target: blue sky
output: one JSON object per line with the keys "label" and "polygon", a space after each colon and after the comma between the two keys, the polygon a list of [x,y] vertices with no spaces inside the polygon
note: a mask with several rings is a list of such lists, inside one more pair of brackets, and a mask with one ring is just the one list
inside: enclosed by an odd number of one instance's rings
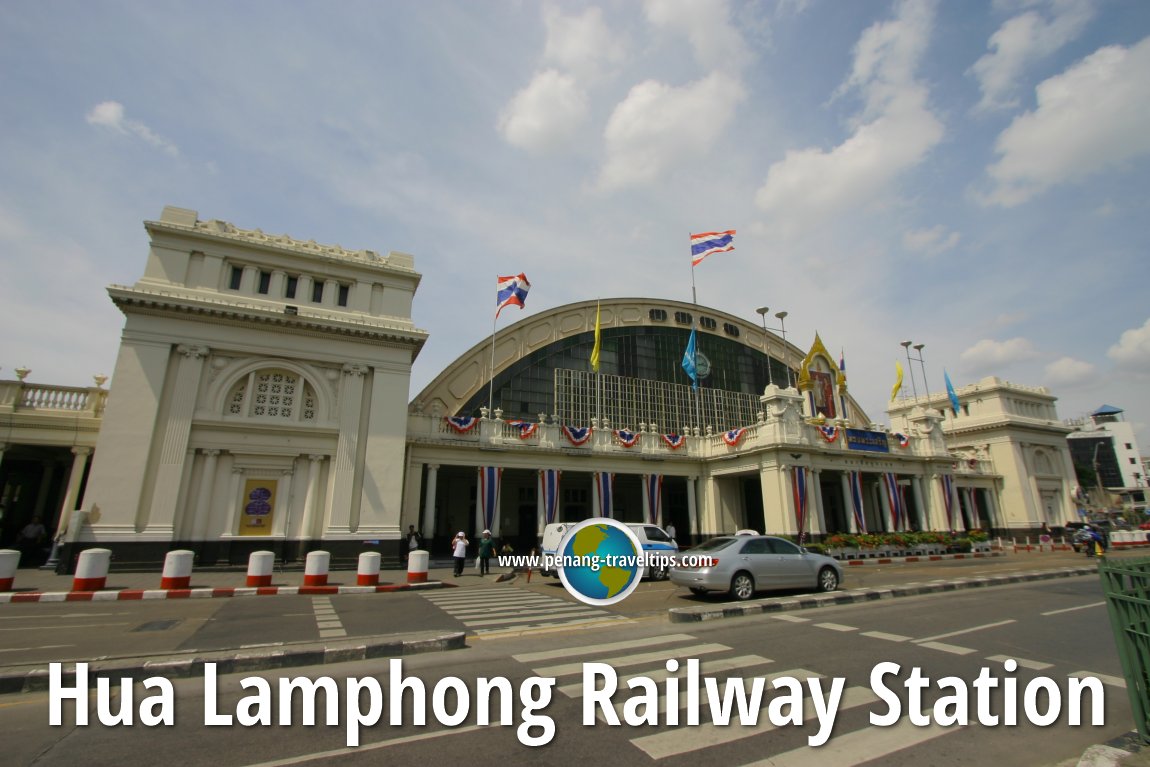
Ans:
{"label": "blue sky", "polygon": [[34,382],[81,385],[113,369],[122,319],[102,288],[138,279],[148,247],[142,224],[169,203],[250,228],[349,247],[412,252],[424,277],[413,308],[416,324],[432,334],[413,371],[413,395],[450,361],[489,334],[497,275],[525,272],[533,284],[526,310],[505,312],[500,325],[572,301],[621,295],[690,300],[689,232],[736,228],[736,251],[712,256],[695,270],[700,302],[758,322],[757,306],[786,309],[788,339],[807,347],[817,331],[835,353],[844,348],[852,394],[881,423],[904,339],[922,343],[931,390],[939,391],[944,367],[959,387],[988,375],[1053,390],[1061,418],[1077,417],[1106,402],[1124,408],[1150,451],[1150,309],[1146,288],[1150,266],[1150,4],[1140,0],[1005,0],[982,2],[608,0],[604,2],[209,2],[3,2],[0,41],[0,258],[1,378],[26,365]]}

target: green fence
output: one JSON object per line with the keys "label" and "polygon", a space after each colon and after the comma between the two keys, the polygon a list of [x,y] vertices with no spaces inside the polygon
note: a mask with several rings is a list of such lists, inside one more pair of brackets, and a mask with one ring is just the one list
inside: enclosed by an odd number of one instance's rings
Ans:
{"label": "green fence", "polygon": [[1150,558],[1100,558],[1099,566],[1115,641],[1126,681],[1132,715],[1139,734],[1144,742],[1150,742]]}

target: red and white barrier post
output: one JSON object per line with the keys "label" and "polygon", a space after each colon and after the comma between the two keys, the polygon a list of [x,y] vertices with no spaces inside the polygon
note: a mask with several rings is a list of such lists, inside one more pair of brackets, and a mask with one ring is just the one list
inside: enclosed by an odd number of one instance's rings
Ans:
{"label": "red and white barrier post", "polygon": [[407,581],[409,584],[414,583],[425,583],[428,579],[429,552],[425,550],[411,550],[408,556],[408,566]]}
{"label": "red and white barrier post", "polygon": [[306,556],[303,586],[322,586],[327,585],[330,562],[330,552],[322,551],[313,551]]}
{"label": "red and white barrier post", "polygon": [[0,592],[4,592],[11,591],[13,587],[15,576],[21,556],[21,552],[14,550],[0,550]]}
{"label": "red and white barrier post", "polygon": [[110,567],[111,549],[95,548],[83,551],[79,556],[71,590],[75,592],[88,591],[97,591],[105,588],[107,575]]}
{"label": "red and white barrier post", "polygon": [[246,587],[263,587],[272,585],[272,575],[274,567],[275,555],[273,551],[257,551],[250,553],[246,579]]}
{"label": "red and white barrier post", "polygon": [[164,590],[181,589],[186,589],[190,587],[194,556],[194,552],[187,550],[173,550],[166,554],[163,568],[160,588]]}
{"label": "red and white barrier post", "polygon": [[380,578],[380,572],[381,554],[378,552],[364,552],[359,555],[358,561],[357,578],[357,585],[362,586],[373,586],[378,585]]}

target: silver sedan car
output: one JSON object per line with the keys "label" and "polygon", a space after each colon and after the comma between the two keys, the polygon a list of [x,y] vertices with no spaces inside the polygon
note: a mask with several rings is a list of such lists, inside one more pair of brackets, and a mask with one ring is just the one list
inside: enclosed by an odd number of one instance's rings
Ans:
{"label": "silver sedan car", "polygon": [[713,538],[695,548],[678,553],[678,563],[670,569],[669,578],[675,585],[687,587],[696,595],[712,591],[727,591],[734,598],[742,600],[750,599],[756,591],[784,589],[814,589],[824,592],[835,591],[842,579],[841,564],[833,558],[810,552],[792,542],[778,537],[738,535]]}

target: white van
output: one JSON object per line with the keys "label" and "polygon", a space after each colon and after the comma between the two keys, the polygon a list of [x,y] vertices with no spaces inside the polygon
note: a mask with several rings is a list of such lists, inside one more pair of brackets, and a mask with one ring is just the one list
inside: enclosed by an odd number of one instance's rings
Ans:
{"label": "white van", "polygon": [[[661,528],[653,524],[639,523],[626,523],[627,527],[633,532],[640,542],[644,551],[672,556],[678,552],[677,543]],[[554,557],[558,555],[560,545],[569,530],[579,523],[573,522],[553,523],[546,526],[544,531],[541,548],[542,555]],[[653,572],[649,566],[643,577],[655,580],[664,580],[667,576],[667,568],[661,568]],[[552,577],[557,577],[557,572],[553,571],[543,570],[541,574]]]}

